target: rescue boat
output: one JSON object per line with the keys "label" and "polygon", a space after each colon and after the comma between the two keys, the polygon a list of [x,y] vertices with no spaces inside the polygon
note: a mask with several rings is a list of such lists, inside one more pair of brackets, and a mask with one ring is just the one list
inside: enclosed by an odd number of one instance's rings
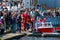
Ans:
{"label": "rescue boat", "polygon": [[56,32],[60,33],[60,27],[58,26],[55,28]]}
{"label": "rescue boat", "polygon": [[35,26],[36,32],[45,33],[53,33],[54,31],[54,29],[51,22],[47,22],[43,23],[44,22],[40,23],[36,23],[35,25],[36,27]]}

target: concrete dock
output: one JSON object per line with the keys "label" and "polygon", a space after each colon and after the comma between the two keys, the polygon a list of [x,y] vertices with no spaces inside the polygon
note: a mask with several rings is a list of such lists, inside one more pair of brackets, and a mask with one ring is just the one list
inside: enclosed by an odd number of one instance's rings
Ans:
{"label": "concrete dock", "polygon": [[29,34],[28,36],[32,36],[43,37],[60,37],[60,33],[41,33],[43,34],[39,33],[31,33],[33,34]]}
{"label": "concrete dock", "polygon": [[41,33],[43,34],[39,33],[34,33],[28,32],[25,32],[21,33],[10,33],[5,35],[0,38],[3,40],[8,40],[13,38],[17,38],[16,39],[21,37],[28,36],[33,36],[44,37],[60,37],[60,33]]}
{"label": "concrete dock", "polygon": [[28,32],[24,32],[20,33],[18,32],[16,33],[10,33],[6,34],[1,37],[2,40],[8,40],[14,38],[18,38],[22,37],[26,35],[31,35],[33,33]]}
{"label": "concrete dock", "polygon": [[44,33],[43,32],[42,37],[60,37],[60,33]]}
{"label": "concrete dock", "polygon": [[33,34],[29,33],[28,32],[27,36],[32,36],[37,37],[41,37],[41,33],[31,33]]}
{"label": "concrete dock", "polygon": [[21,36],[24,36],[26,34],[18,33],[11,33],[7,34],[1,37],[2,40],[6,40],[14,38]]}

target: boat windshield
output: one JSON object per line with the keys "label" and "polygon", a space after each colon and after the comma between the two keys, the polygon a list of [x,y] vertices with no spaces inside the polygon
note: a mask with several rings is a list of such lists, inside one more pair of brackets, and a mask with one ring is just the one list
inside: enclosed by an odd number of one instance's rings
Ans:
{"label": "boat windshield", "polygon": [[50,22],[36,22],[35,25],[35,27],[52,27],[52,23]]}

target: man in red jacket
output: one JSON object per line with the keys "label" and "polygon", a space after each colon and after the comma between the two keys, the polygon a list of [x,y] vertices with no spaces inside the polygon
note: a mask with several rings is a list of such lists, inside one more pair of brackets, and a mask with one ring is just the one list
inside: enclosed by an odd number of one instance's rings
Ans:
{"label": "man in red jacket", "polygon": [[23,14],[21,14],[21,32],[24,31],[25,27],[24,29],[25,26],[25,24],[24,26],[25,22]]}
{"label": "man in red jacket", "polygon": [[21,17],[22,17],[22,21],[24,25],[22,27],[22,23],[21,26],[22,28],[24,26],[25,31],[27,29],[28,30],[29,29],[30,17],[27,13],[28,12],[24,11]]}
{"label": "man in red jacket", "polygon": [[25,19],[26,23],[25,26],[26,24],[26,28],[28,31],[31,27],[30,28],[31,24],[31,19],[29,15],[27,15],[26,20]]}

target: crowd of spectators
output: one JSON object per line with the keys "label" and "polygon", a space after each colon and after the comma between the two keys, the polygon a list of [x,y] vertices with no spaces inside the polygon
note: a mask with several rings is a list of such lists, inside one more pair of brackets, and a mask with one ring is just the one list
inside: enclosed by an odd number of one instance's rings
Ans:
{"label": "crowd of spectators", "polygon": [[44,19],[48,17],[53,17],[60,16],[60,11],[58,10],[59,11],[53,10],[46,10],[42,12],[41,11],[41,10],[33,8],[34,9],[28,8],[23,8],[23,3],[18,1],[19,2],[15,2],[14,1],[10,2],[4,2],[0,3],[0,29],[2,30],[4,30],[0,32],[1,33],[2,32],[5,30],[9,29],[10,26],[13,33],[14,33],[18,30],[20,32],[25,31],[31,29],[33,29],[35,27],[35,23],[39,18],[43,20]]}

